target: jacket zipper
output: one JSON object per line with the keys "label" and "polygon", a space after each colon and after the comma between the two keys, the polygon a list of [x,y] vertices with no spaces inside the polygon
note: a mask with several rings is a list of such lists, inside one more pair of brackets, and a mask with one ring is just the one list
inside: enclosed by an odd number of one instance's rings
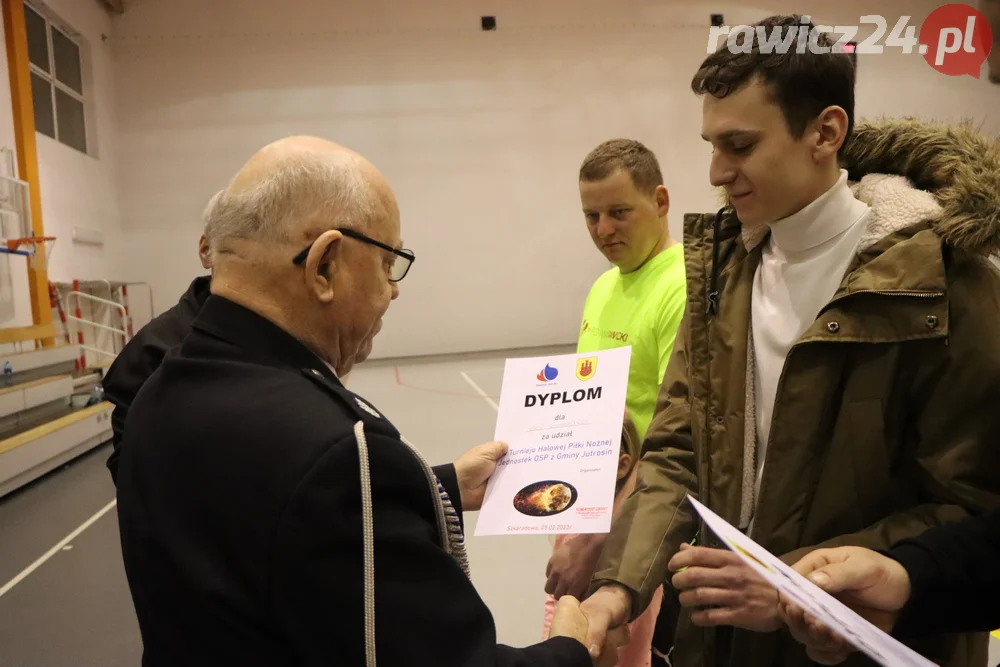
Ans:
{"label": "jacket zipper", "polygon": [[725,207],[717,211],[713,219],[712,226],[712,264],[710,272],[710,281],[706,296],[706,314],[710,316],[716,315],[718,311],[718,301],[719,295],[717,283],[718,283],[719,265],[718,259],[720,238],[719,237],[719,223]]}
{"label": "jacket zipper", "polygon": [[858,290],[836,298],[832,300],[824,307],[824,311],[834,304],[847,298],[859,294],[873,294],[889,296],[900,296],[920,298],[935,298],[944,296],[945,292],[941,291],[932,291],[892,290],[877,290],[866,289],[862,290]]}
{"label": "jacket zipper", "polygon": [[944,291],[936,291],[932,292],[926,291],[887,290],[886,290],[859,290],[851,293],[852,294],[857,294],[868,293],[884,295],[895,296],[930,297],[939,297],[944,295]]}
{"label": "jacket zipper", "polygon": [[[706,322],[707,351],[709,359],[711,358],[711,320],[718,313],[719,305],[719,294],[718,285],[719,269],[720,222],[726,207],[718,209],[712,220],[712,262],[710,270],[709,284],[706,293],[706,301],[705,314],[708,316]],[[701,500],[706,506],[711,506],[710,491],[711,486],[708,456],[696,444],[695,449],[695,459],[698,481],[698,489]],[[707,438],[711,430],[711,404],[707,407],[704,427]],[[700,537],[702,529],[706,525],[700,517],[696,525],[695,540]],[[712,368],[711,361],[709,361],[708,373],[711,378]],[[712,546],[710,540],[708,546]]]}

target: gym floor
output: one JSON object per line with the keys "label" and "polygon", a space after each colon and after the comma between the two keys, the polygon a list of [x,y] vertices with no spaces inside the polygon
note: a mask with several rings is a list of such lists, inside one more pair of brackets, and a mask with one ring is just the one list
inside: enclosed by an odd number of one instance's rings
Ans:
{"label": "gym floor", "polygon": [[[137,667],[141,661],[141,642],[121,559],[114,488],[105,465],[111,445],[101,446],[0,501],[0,663],[5,667]],[[505,355],[492,354],[409,361],[399,364],[374,360],[355,369],[348,380],[349,388],[368,399],[415,444],[432,464],[453,460],[471,446],[492,439]],[[540,640],[543,616],[545,568],[552,546],[552,537],[540,535],[473,537],[476,514],[467,515],[468,547],[475,585],[495,615],[499,641],[520,647]],[[511,353],[519,357],[571,353],[570,347]],[[993,640],[990,666],[1000,661],[1000,641]]]}

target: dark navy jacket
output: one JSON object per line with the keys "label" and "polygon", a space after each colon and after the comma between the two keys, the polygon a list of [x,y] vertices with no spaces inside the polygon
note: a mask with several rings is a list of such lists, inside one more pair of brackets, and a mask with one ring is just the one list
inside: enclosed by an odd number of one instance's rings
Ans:
{"label": "dark navy jacket", "polygon": [[[124,562],[143,638],[145,667],[365,665],[363,543],[357,423],[363,423],[370,460],[374,524],[375,640],[379,667],[430,665],[437,667],[591,667],[588,651],[577,641],[559,637],[523,650],[497,645],[492,614],[441,539],[426,471],[379,410],[345,388],[317,356],[276,325],[237,304],[214,295],[205,303],[183,343],[172,349],[133,401],[125,427],[118,477],[118,509]],[[433,469],[461,515],[460,498],[453,464]]]}

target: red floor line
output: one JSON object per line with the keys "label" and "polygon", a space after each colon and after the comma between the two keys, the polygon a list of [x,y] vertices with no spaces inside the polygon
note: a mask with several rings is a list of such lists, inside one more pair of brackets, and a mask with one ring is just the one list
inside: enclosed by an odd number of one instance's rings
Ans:
{"label": "red floor line", "polygon": [[[480,399],[483,397],[478,394],[451,391],[432,388],[415,386],[405,383],[402,379],[399,366],[394,367],[396,383],[402,387],[413,390],[446,395],[466,397]],[[499,397],[490,396],[495,400],[499,400]]]}

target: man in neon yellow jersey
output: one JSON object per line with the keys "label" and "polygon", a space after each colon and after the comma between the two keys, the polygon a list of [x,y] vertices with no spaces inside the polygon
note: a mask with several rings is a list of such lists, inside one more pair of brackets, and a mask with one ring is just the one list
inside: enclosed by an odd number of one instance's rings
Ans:
{"label": "man in neon yellow jersey", "polygon": [[[585,158],[579,173],[581,202],[588,230],[596,246],[614,266],[596,280],[585,303],[578,343],[578,353],[627,346],[632,348],[626,406],[642,439],[652,418],[658,393],[687,300],[683,247],[671,237],[667,222],[669,197],[656,156],[637,140],[615,139],[600,144]],[[548,565],[546,592],[556,597],[583,594],[599,557],[606,535],[593,533],[570,540],[554,551]]]}
{"label": "man in neon yellow jersey", "polygon": [[657,159],[653,153],[639,142],[625,139],[615,139],[601,144],[588,155],[580,170],[580,192],[587,228],[596,246],[614,266],[599,277],[592,287],[585,303],[577,350],[581,353],[631,345],[632,350],[626,406],[642,439],[653,416],[657,397],[685,305],[686,291],[683,246],[671,237],[667,222],[669,198]]}

